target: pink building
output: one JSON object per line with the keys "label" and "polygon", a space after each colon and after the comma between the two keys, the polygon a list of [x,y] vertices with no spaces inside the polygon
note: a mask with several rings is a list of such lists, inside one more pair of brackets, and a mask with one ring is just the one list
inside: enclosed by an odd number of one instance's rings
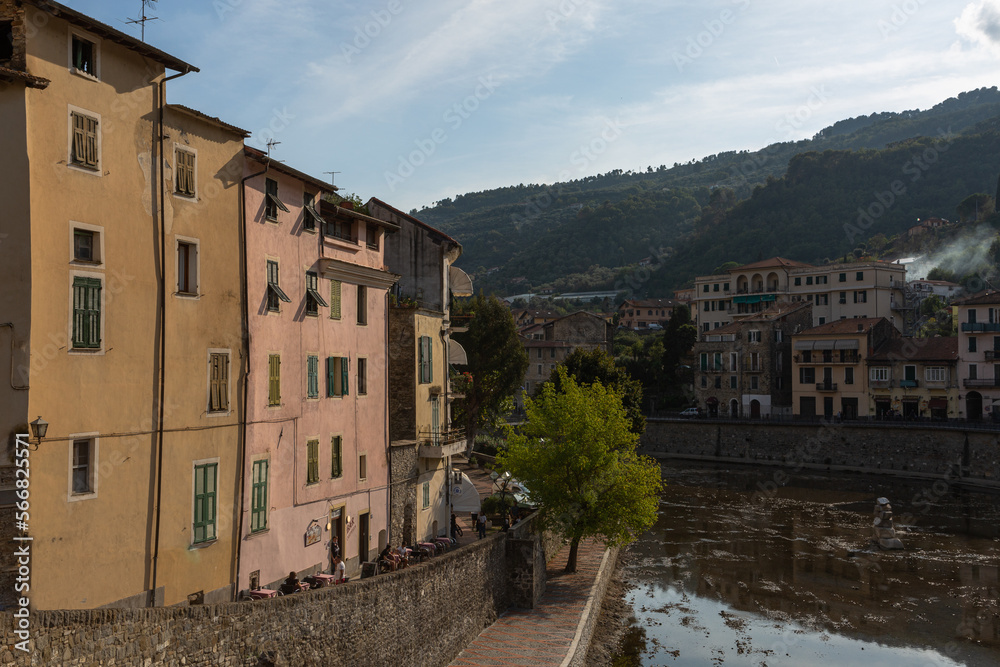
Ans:
{"label": "pink building", "polygon": [[336,537],[350,577],[387,542],[388,490],[387,333],[388,291],[397,278],[383,268],[384,232],[395,225],[320,200],[333,186],[267,158],[263,152],[247,147],[245,153],[244,193],[250,349],[246,402],[247,430],[238,588],[275,587],[293,570],[301,576],[330,569],[332,538]]}
{"label": "pink building", "polygon": [[989,290],[952,302],[954,320],[958,326],[958,366],[960,411],[964,407],[964,415],[968,420],[975,421],[991,418],[1000,420],[1000,292]]}

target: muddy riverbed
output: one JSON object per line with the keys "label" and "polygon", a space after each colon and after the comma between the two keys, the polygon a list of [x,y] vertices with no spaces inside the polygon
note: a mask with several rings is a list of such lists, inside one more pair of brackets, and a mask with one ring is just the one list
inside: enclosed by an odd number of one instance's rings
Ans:
{"label": "muddy riverbed", "polygon": [[[718,467],[669,462],[663,465],[665,484],[658,523],[630,548],[621,570],[628,585],[619,594],[628,623],[612,661],[616,666],[791,665],[939,666],[1000,664],[1000,495],[962,490],[948,480],[904,481],[872,476],[807,474],[788,476],[776,469],[750,468],[728,471]],[[870,543],[874,498],[888,496],[895,512],[897,533],[906,547],[901,551],[881,551]]]}

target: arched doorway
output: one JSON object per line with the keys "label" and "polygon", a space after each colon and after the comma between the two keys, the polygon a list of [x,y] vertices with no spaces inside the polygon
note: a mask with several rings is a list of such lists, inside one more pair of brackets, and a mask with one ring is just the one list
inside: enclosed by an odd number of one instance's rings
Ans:
{"label": "arched doorway", "polygon": [[730,400],[729,411],[730,417],[735,418],[739,417],[739,402],[734,398]]}
{"label": "arched doorway", "polygon": [[967,419],[971,421],[978,421],[982,419],[983,409],[982,397],[980,393],[973,390],[966,395],[966,411]]}
{"label": "arched doorway", "polygon": [[760,403],[757,399],[753,399],[750,403],[750,415],[751,419],[760,419]]}

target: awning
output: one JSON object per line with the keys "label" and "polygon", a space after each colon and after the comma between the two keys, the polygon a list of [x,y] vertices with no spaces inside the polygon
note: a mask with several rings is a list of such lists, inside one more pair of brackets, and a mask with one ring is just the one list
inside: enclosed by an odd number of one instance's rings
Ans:
{"label": "awning", "polygon": [[794,346],[794,350],[813,350],[814,341],[805,341],[801,340],[799,341],[795,341]]}
{"label": "awning", "polygon": [[451,291],[454,296],[465,297],[473,296],[474,292],[471,278],[462,270],[454,266],[449,266],[449,278]]}
{"label": "awning", "polygon": [[818,350],[833,350],[836,341],[830,340],[821,340],[816,342],[815,340],[813,349]]}
{"label": "awning", "polygon": [[859,343],[857,339],[851,340],[841,340],[835,341],[835,345],[834,349],[844,350],[859,349]]}
{"label": "awning", "polygon": [[467,353],[460,344],[453,340],[448,340],[448,347],[449,363],[455,365],[468,365]]}
{"label": "awning", "polygon": [[719,403],[719,401],[716,397],[712,396],[706,399],[706,404],[710,405],[714,405]]}
{"label": "awning", "polygon": [[944,398],[931,398],[928,403],[928,407],[931,409],[947,409],[947,400]]}
{"label": "awning", "polygon": [[762,302],[770,302],[776,300],[776,295],[772,294],[763,294],[759,295],[748,295],[734,296],[732,300],[735,303],[741,303],[752,304]]}

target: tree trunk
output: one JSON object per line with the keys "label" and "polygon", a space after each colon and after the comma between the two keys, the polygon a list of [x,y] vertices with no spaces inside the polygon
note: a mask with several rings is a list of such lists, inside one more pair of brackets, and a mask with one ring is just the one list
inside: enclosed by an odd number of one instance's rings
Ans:
{"label": "tree trunk", "polygon": [[567,573],[576,573],[578,549],[581,538],[576,536],[574,536],[571,540],[567,564],[564,570]]}

